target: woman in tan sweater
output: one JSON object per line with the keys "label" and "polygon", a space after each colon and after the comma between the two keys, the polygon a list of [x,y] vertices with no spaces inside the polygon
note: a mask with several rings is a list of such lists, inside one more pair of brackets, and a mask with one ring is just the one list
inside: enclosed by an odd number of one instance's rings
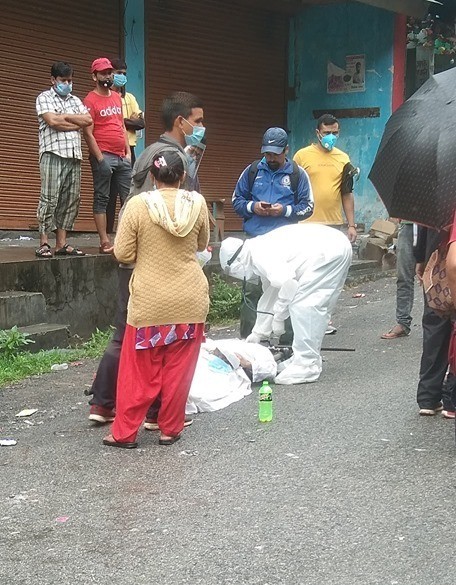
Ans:
{"label": "woman in tan sweater", "polygon": [[120,358],[116,413],[111,433],[103,441],[105,445],[135,449],[137,432],[150,406],[159,395],[161,404],[158,420],[160,431],[160,445],[170,445],[179,439],[184,425],[186,402],[204,333],[204,323],[209,307],[208,282],[196,258],[196,252],[206,249],[209,239],[209,219],[205,200],[199,193],[185,191],[179,188],[185,176],[185,157],[176,150],[163,152],[153,159],[151,172],[155,180],[156,190],[137,195],[129,201],[122,216],[114,247],[115,256],[121,263],[136,263],[130,283],[130,298],[128,306],[127,324]]}

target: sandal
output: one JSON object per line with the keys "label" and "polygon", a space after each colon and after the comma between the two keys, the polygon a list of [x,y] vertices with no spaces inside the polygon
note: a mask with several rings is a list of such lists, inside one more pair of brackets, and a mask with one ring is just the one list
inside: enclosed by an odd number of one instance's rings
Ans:
{"label": "sandal", "polygon": [[41,258],[52,258],[52,253],[51,248],[48,243],[43,243],[39,248],[35,250],[35,256]]}
{"label": "sandal", "polygon": [[104,254],[112,254],[114,250],[114,246],[111,242],[107,241],[109,242],[104,242],[100,245],[99,249],[99,253]]}
{"label": "sandal", "polygon": [[381,339],[395,339],[403,337],[406,337],[410,335],[410,330],[408,330],[403,326],[399,324],[396,324],[390,331],[382,335],[381,334]]}
{"label": "sandal", "polygon": [[114,447],[126,449],[132,449],[137,448],[138,444],[137,442],[120,442],[116,441],[112,435],[113,434],[110,434],[103,439],[103,443],[104,445]]}
{"label": "sandal", "polygon": [[182,435],[176,435],[178,436],[171,437],[164,439],[160,438],[159,441],[159,445],[169,446],[180,440],[181,436]]}
{"label": "sandal", "polygon": [[70,244],[65,244],[63,247],[55,252],[55,255],[64,256],[84,256],[85,254],[84,252],[77,248],[69,245]]}

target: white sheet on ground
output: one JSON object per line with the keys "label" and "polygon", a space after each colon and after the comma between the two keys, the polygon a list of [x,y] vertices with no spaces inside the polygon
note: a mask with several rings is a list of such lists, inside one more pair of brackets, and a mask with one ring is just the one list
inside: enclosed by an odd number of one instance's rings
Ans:
{"label": "white sheet on ground", "polygon": [[[237,339],[224,339],[220,340],[209,340],[201,346],[200,352],[186,407],[186,413],[209,412],[222,409],[252,393],[251,382],[241,366],[239,356],[252,364],[253,382],[259,382],[266,379],[271,380],[276,376],[277,368],[273,355],[266,347]],[[216,348],[229,360],[230,365],[212,353]]]}

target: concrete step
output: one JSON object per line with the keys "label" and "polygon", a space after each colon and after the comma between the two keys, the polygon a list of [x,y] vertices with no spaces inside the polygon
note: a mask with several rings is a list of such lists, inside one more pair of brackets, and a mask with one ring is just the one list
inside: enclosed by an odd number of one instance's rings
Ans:
{"label": "concrete step", "polygon": [[350,267],[350,273],[354,273],[360,271],[370,270],[374,272],[381,270],[381,267],[377,261],[371,260],[365,260],[353,259],[352,263]]}
{"label": "concrete step", "polygon": [[34,353],[43,350],[47,350],[57,348],[64,348],[68,347],[69,341],[69,330],[68,325],[41,323],[18,328],[22,333],[26,333],[30,335],[30,339],[35,342],[24,347],[24,351],[29,351]]}
{"label": "concrete step", "polygon": [[46,304],[43,294],[36,292],[14,291],[9,291],[5,292],[0,292],[0,329],[9,329],[15,326],[19,327],[43,323],[46,319]]}
{"label": "concrete step", "polygon": [[383,270],[377,265],[377,269],[368,268],[366,269],[361,269],[352,271],[350,270],[344,285],[348,287],[357,286],[364,283],[378,280],[383,278],[395,276],[396,272],[393,270]]}

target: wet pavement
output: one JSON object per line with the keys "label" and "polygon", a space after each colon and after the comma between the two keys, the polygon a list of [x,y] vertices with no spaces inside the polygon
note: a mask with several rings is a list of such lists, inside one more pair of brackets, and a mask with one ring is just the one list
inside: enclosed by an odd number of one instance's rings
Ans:
{"label": "wet pavement", "polygon": [[[0,263],[13,262],[21,262],[25,261],[36,260],[35,251],[39,246],[39,236],[38,232],[21,232],[0,230]],[[99,255],[99,239],[96,234],[84,233],[79,233],[68,236],[67,242],[71,245],[79,248],[87,254],[95,255]],[[55,239],[50,237],[49,242],[54,253],[55,250]],[[45,261],[45,258],[40,258],[39,261]]]}
{"label": "wet pavement", "polygon": [[[88,409],[83,392],[90,383],[97,364],[91,361],[0,389],[0,438],[11,437],[18,441],[15,447],[0,447],[0,583],[7,585],[29,584],[184,585],[454,585],[454,543],[455,455],[453,423],[439,417],[419,418],[415,398],[421,343],[420,312],[422,307],[419,288],[411,337],[386,342],[379,337],[394,324],[394,279],[385,279],[344,292],[333,317],[339,333],[325,338],[325,347],[356,348],[355,352],[325,352],[324,374],[316,384],[274,388],[274,422],[261,425],[257,420],[257,393],[219,412],[198,415],[181,440],[171,447],[159,447],[157,433],[141,431],[139,450],[125,451],[104,447],[100,441],[108,429],[94,426],[87,419]],[[14,416],[25,407],[39,409],[26,420]]]}

